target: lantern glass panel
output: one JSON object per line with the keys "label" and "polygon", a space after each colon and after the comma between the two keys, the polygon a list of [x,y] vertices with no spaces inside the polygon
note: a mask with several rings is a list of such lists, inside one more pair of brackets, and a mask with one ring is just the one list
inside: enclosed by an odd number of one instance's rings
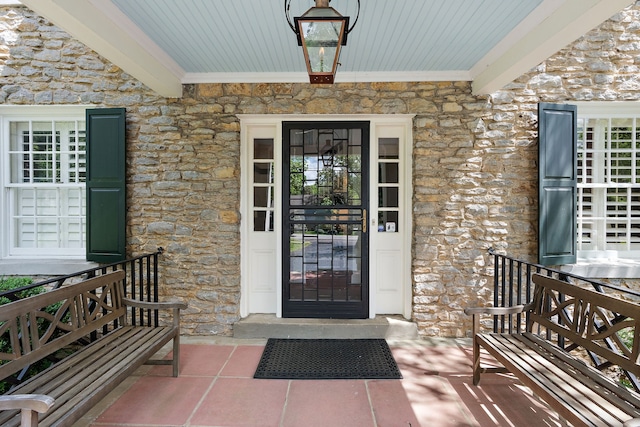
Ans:
{"label": "lantern glass panel", "polygon": [[345,24],[343,20],[307,21],[301,20],[299,23],[304,45],[307,51],[310,68],[311,72],[332,72],[334,65],[337,61],[341,39],[344,29]]}

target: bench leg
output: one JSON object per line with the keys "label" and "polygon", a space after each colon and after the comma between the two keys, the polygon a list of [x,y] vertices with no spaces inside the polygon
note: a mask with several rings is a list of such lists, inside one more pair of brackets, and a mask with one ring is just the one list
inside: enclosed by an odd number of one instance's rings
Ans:
{"label": "bench leg", "polygon": [[21,409],[21,427],[38,427],[38,414],[36,411],[29,409]]}
{"label": "bench leg", "polygon": [[478,340],[478,335],[480,327],[479,315],[473,313],[472,320],[473,342],[473,360],[472,364],[473,378],[473,384],[477,386],[480,381],[480,346]]}
{"label": "bench leg", "polygon": [[173,342],[173,377],[178,377],[179,375],[180,346],[180,337],[179,333],[174,337]]}
{"label": "bench leg", "polygon": [[473,375],[473,384],[477,386],[480,381],[480,375],[481,371],[480,364],[480,346],[476,336],[474,336],[473,341],[473,361],[472,365]]}

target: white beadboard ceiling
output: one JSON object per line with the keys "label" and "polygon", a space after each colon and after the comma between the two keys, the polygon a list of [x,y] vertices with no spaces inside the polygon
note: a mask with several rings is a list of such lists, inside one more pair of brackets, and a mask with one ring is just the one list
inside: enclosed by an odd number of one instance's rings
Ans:
{"label": "white beadboard ceiling", "polygon": [[[360,17],[342,50],[336,82],[471,80],[475,93],[488,93],[497,90],[633,2],[627,0],[361,0]],[[208,82],[308,82],[301,49],[286,21],[283,0],[21,0],[24,4],[50,20],[165,97],[180,97],[182,84]],[[357,0],[331,0],[331,7],[355,20]],[[310,0],[291,0],[290,16],[299,16],[315,3]]]}
{"label": "white beadboard ceiling", "polygon": [[[383,72],[439,70],[468,70],[533,10],[543,0],[395,0],[362,0],[360,17],[342,50],[340,71],[357,72]],[[267,1],[263,0],[112,0],[114,4],[185,70],[194,73],[273,72],[305,72],[305,65],[294,34],[286,23],[282,0]],[[342,14],[355,19],[357,2],[353,0],[332,0],[331,5]],[[307,0],[292,0],[291,16],[299,16],[313,4]]]}

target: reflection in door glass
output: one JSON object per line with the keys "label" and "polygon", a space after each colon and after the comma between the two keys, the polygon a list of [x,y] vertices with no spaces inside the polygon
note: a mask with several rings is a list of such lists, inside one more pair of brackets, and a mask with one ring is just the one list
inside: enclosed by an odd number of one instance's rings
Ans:
{"label": "reflection in door glass", "polygon": [[302,224],[293,225],[290,243],[290,282],[289,299],[300,301],[359,301],[361,297],[361,237],[359,228],[345,224],[325,223],[320,223],[315,226],[315,230],[309,230]]}
{"label": "reflection in door glass", "polygon": [[290,173],[289,190],[290,250],[288,300],[293,301],[362,301],[362,220],[363,216],[362,155],[362,129],[322,128],[304,129],[290,129],[289,166]]}
{"label": "reflection in door glass", "polygon": [[290,151],[289,160],[291,205],[320,205],[324,206],[347,205],[360,205],[362,197],[361,192],[361,157],[362,129],[291,129],[290,134]]}

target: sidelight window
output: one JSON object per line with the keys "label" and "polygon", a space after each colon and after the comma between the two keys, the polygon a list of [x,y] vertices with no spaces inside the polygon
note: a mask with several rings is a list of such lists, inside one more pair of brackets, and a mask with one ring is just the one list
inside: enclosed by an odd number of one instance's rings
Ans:
{"label": "sidelight window", "polygon": [[378,143],[378,232],[398,232],[398,226],[400,202],[400,158],[399,154],[400,142],[399,138],[379,138]]}
{"label": "sidelight window", "polygon": [[274,140],[271,138],[257,138],[253,140],[253,231],[265,231],[269,232],[274,231],[274,201],[275,193],[274,182],[275,177],[274,162]]}

